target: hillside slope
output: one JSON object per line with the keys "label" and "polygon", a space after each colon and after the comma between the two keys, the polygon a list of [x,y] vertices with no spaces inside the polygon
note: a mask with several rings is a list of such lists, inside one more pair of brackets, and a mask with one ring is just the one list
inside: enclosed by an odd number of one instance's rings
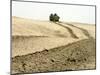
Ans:
{"label": "hillside slope", "polygon": [[[61,46],[66,45],[70,43],[78,41],[83,39],[87,39],[88,37],[83,33],[81,29],[76,28],[63,23],[61,24],[62,23],[58,23],[62,25],[59,25],[55,23],[46,21],[39,21],[28,19],[21,18],[17,17],[13,16],[15,17],[12,17],[12,57],[19,55],[24,55],[30,53],[36,52],[37,51],[41,51],[45,49],[49,49]],[[78,38],[76,38],[72,37],[74,36]],[[92,30],[95,28],[91,28]]]}

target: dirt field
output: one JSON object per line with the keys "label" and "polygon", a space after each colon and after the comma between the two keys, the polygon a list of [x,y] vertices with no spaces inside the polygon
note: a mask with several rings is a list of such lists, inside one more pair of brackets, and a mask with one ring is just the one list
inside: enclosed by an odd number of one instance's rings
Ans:
{"label": "dirt field", "polygon": [[94,69],[96,68],[95,61],[95,48],[95,25],[86,24],[80,23],[70,22],[61,22],[55,23],[47,21],[39,21],[28,19],[21,18],[17,17],[13,17],[12,20],[12,59],[12,74],[27,73],[43,72],[64,71],[80,70],[87,69]]}
{"label": "dirt field", "polygon": [[61,71],[77,70],[88,69],[95,69],[95,40],[91,39],[85,39],[77,42],[75,42],[71,44],[55,48],[49,50],[45,50],[40,52],[37,52],[21,56],[17,56],[12,59],[12,72],[15,73],[29,73],[40,72]]}

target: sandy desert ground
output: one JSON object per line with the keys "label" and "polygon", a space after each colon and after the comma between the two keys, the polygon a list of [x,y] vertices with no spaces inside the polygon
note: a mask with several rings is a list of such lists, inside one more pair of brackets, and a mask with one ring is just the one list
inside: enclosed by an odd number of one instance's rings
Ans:
{"label": "sandy desert ground", "polygon": [[95,60],[96,55],[95,54],[95,25],[91,24],[80,23],[72,22],[58,22],[54,23],[54,22],[34,20],[22,18],[17,17],[13,16],[12,19],[12,74],[25,73],[44,72],[63,71],[77,70],[88,69],[95,69],[96,65],[94,64],[96,63]]}

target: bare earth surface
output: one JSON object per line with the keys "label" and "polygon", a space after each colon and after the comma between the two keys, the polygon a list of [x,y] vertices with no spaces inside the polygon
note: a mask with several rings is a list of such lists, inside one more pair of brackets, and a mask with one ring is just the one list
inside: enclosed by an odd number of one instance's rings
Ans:
{"label": "bare earth surface", "polygon": [[96,68],[95,61],[95,48],[95,25],[86,24],[80,23],[70,22],[61,22],[55,23],[47,21],[39,21],[27,19],[17,17],[13,17],[12,20],[12,59],[12,74],[27,73],[45,72],[60,71],[80,70],[85,69],[94,69]]}

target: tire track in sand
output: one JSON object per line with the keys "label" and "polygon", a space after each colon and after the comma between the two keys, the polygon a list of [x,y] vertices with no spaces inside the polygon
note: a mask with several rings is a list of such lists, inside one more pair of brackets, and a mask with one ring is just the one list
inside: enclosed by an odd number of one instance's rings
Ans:
{"label": "tire track in sand", "polygon": [[80,29],[84,34],[86,36],[89,38],[93,38],[88,32],[86,29],[79,27],[73,25],[73,24],[61,22],[60,23],[66,24],[73,27]]}
{"label": "tire track in sand", "polygon": [[54,23],[56,24],[67,29],[69,32],[72,38],[78,39],[78,38],[71,28],[70,28],[59,23]]}

